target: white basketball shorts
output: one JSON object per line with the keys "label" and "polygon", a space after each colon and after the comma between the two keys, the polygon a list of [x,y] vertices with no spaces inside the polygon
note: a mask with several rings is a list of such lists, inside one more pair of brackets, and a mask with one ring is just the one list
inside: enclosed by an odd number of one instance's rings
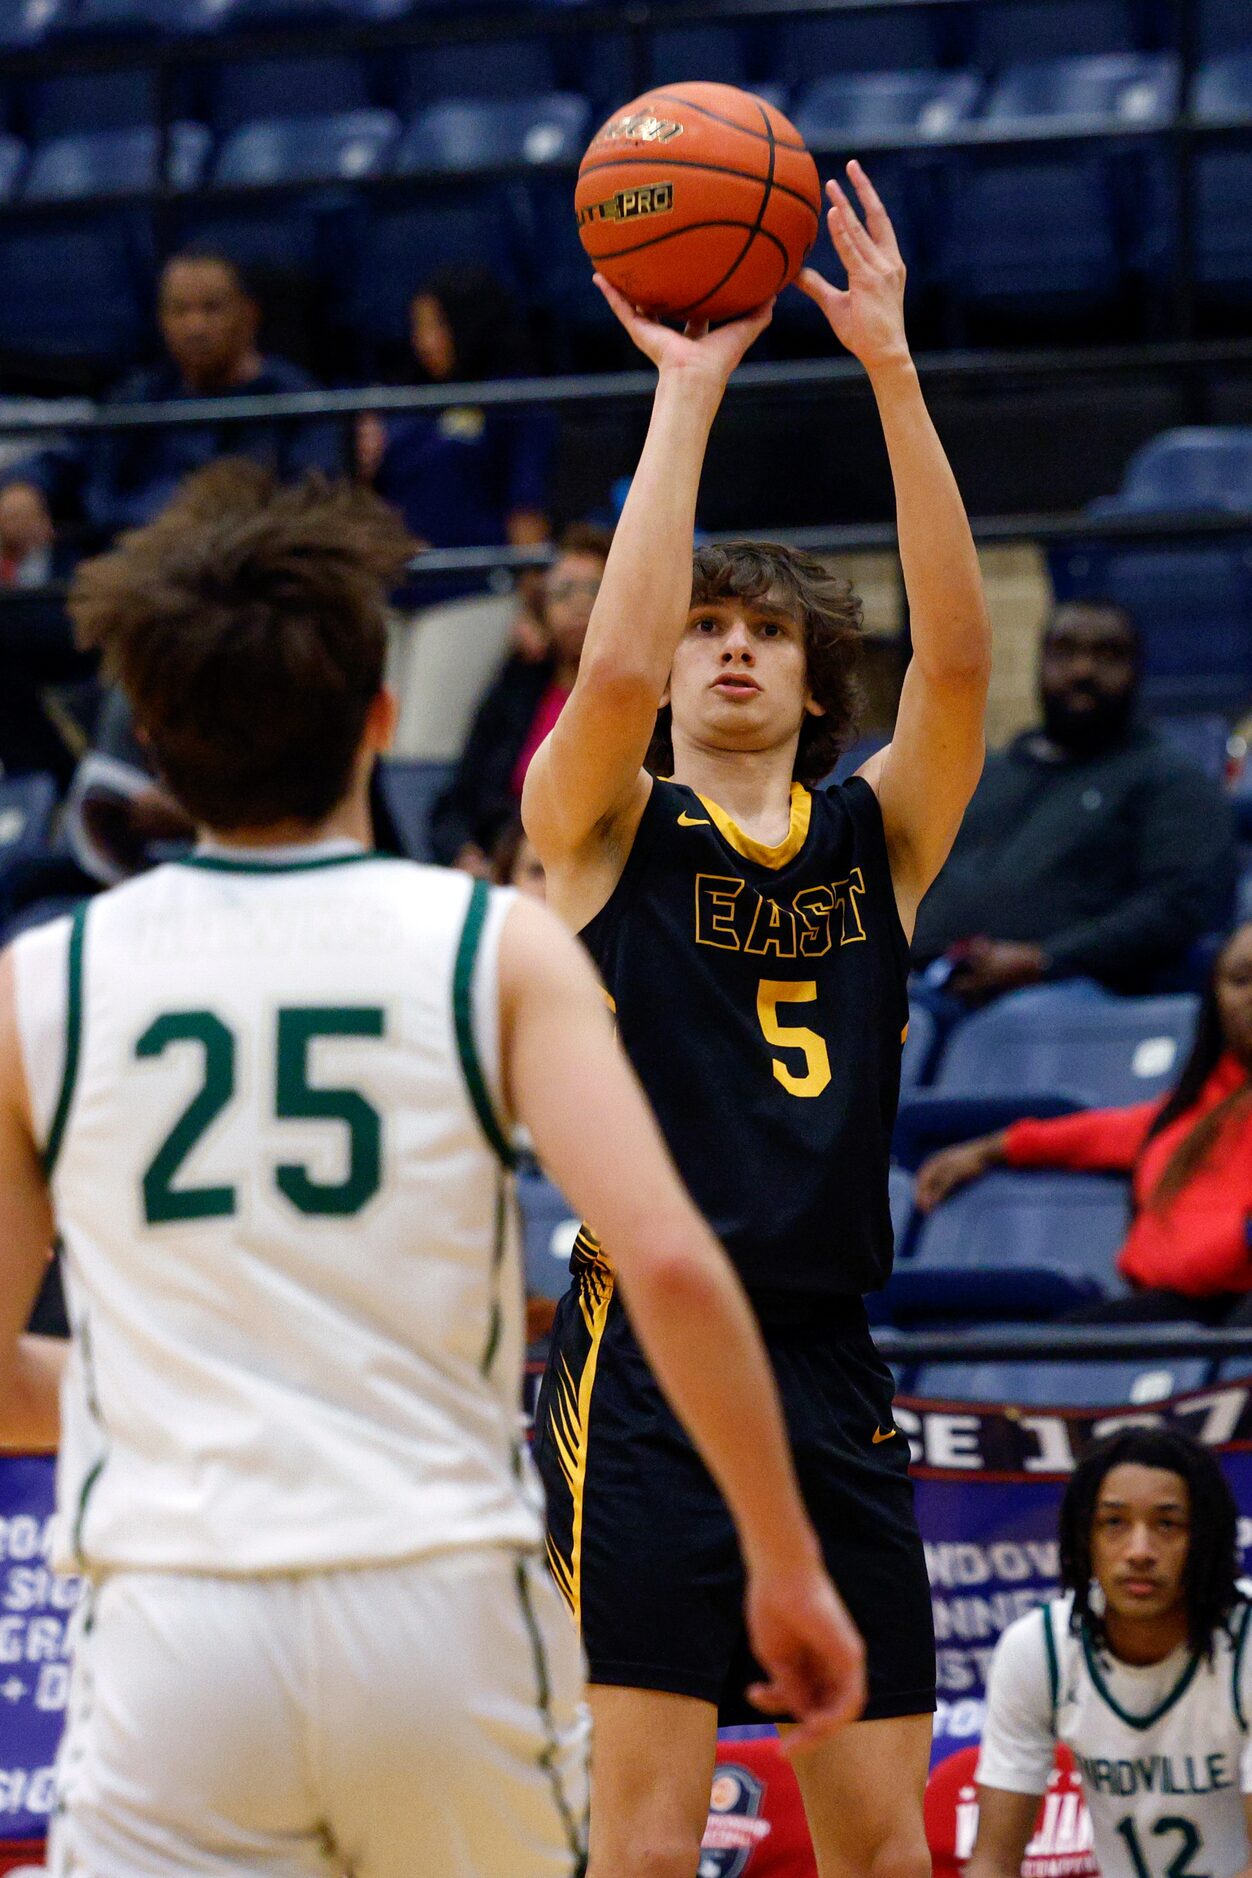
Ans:
{"label": "white basketball shorts", "polygon": [[287,1878],[573,1878],[582,1869],[586,1836],[588,1725],[577,1635],[539,1558],[513,1550],[444,1553],[403,1565],[264,1579],[121,1572],[89,1591],[81,1611],[49,1856],[53,1878],[172,1878],[172,1874],[263,1874]]}

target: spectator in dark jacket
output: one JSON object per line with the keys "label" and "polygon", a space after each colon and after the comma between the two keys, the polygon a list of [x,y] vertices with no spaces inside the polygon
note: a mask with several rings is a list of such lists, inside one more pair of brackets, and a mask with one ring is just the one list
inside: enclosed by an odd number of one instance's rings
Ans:
{"label": "spectator in dark jacket", "polygon": [[[436,411],[418,411],[385,417],[364,413],[357,430],[358,466],[362,475],[402,514],[412,536],[433,548],[537,544],[549,539],[549,484],[556,429],[550,413],[531,407],[503,408],[460,405]],[[459,262],[439,268],[422,284],[410,306],[410,341],[422,380],[427,383],[474,382],[517,376],[527,361],[518,318],[510,294],[487,268]],[[412,582],[398,597],[402,604],[427,605],[481,588],[481,576]]]}
{"label": "spectator in dark jacket", "polygon": [[565,529],[543,583],[542,623],[547,639],[547,656],[537,663],[514,652],[482,698],[451,783],[436,803],[431,822],[431,843],[437,860],[487,874],[489,855],[503,826],[518,812],[526,768],[557,719],[573,685],[591,613],[603,573],[611,538],[607,530],[585,522]]}
{"label": "spectator in dark jacket", "polygon": [[921,906],[914,939],[913,960],[949,993],[971,1004],[1043,979],[1089,976],[1118,993],[1144,993],[1183,959],[1192,941],[1228,918],[1236,870],[1231,811],[1219,788],[1136,715],[1141,652],[1134,624],[1121,607],[1091,600],[1060,607],[1045,632],[1040,671],[1043,723],[989,758],[950,858]]}
{"label": "spectator in dark jacket", "polygon": [[[18,484],[32,491],[46,514],[51,510],[80,506],[88,525],[104,537],[154,519],[186,476],[222,455],[244,455],[273,467],[282,479],[295,479],[311,468],[335,474],[344,466],[338,425],[325,419],[285,423],[264,419],[211,422],[175,428],[104,432],[11,465],[3,479],[6,489]],[[267,395],[314,390],[313,380],[284,359],[264,356],[257,347],[260,311],[236,262],[208,248],[188,248],[167,262],[160,279],[157,314],[167,359],[123,382],[110,402],[145,404],[220,397]]]}

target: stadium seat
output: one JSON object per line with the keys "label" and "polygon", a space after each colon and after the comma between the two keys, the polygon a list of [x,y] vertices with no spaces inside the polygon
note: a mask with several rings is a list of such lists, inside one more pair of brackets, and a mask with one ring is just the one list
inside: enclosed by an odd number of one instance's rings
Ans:
{"label": "stadium seat", "polygon": [[897,1258],[904,1255],[915,1220],[912,1177],[903,1169],[892,1165],[889,1171],[889,1200],[895,1250]]}
{"label": "stadium seat", "polygon": [[57,788],[52,776],[33,774],[15,778],[0,779],[0,923],[8,918],[16,892],[31,862],[42,853],[46,846],[57,801]]}
{"label": "stadium seat", "polygon": [[649,50],[651,82],[657,84],[697,79],[742,86],[747,83],[747,61],[742,31],[736,25],[700,24],[687,26],[656,27],[650,37]]}
{"label": "stadium seat", "polygon": [[1246,50],[1248,46],[1249,21],[1246,0],[1196,0],[1197,10],[1198,44],[1202,57],[1227,51]]}
{"label": "stadium seat", "polygon": [[980,78],[972,72],[942,73],[926,70],[843,73],[819,78],[801,93],[791,116],[808,144],[819,147],[854,137],[898,139],[914,134],[920,139],[943,137],[973,114],[982,87]]}
{"label": "stadium seat", "polygon": [[1163,432],[1137,450],[1127,464],[1120,490],[1114,496],[1096,499],[1086,511],[1095,517],[1163,511],[1246,511],[1252,503],[1252,426],[1187,426]]}
{"label": "stadium seat", "polygon": [[911,1091],[901,1103],[894,1144],[899,1158],[911,1167],[936,1146],[995,1130],[1019,1116],[1057,1114],[1088,1106],[1114,1106],[1154,1100],[1173,1084],[1191,1046],[1199,1004],[1192,994],[1130,999],[1108,996],[1068,997],[1046,987],[1008,996],[963,1020],[949,1037],[930,1088]]}
{"label": "stadium seat", "polygon": [[1157,726],[1174,746],[1198,768],[1215,781],[1221,782],[1225,778],[1230,730],[1228,720],[1222,715],[1215,713],[1197,713],[1186,715],[1163,715],[1157,719]]}
{"label": "stadium seat", "polygon": [[901,1070],[901,1090],[913,1090],[927,1079],[938,1037],[938,1026],[932,1013],[923,1005],[910,1002],[908,1031],[903,1050]]}
{"label": "stadium seat", "polygon": [[950,204],[938,241],[939,271],[954,304],[969,311],[1023,315],[1088,315],[1113,308],[1123,289],[1124,275],[1115,195],[1106,155],[1081,149],[1029,157],[963,153],[945,173]]}
{"label": "stadium seat", "polygon": [[962,53],[970,63],[984,69],[996,68],[1012,60],[1053,58],[1069,54],[1131,51],[1136,45],[1135,21],[1129,0],[1015,0],[1011,6],[992,1],[972,7]]}
{"label": "stadium seat", "polygon": [[[18,110],[24,130],[34,143],[89,132],[155,125],[158,115],[156,67],[139,68],[95,71],[65,71],[29,82],[21,88]],[[188,85],[181,79],[175,82],[176,112],[178,116],[191,116]]]}
{"label": "stadium seat", "polygon": [[1206,300],[1245,307],[1252,299],[1252,150],[1236,147],[1201,149],[1195,158],[1195,236],[1196,278]]}
{"label": "stadium seat", "polygon": [[567,1200],[534,1163],[525,1162],[518,1168],[516,1188],[523,1233],[523,1260],[526,1289],[529,1294],[556,1300],[569,1288],[569,1260],[579,1222]]}
{"label": "stadium seat", "polygon": [[0,229],[0,355],[46,360],[61,359],[96,368],[117,368],[133,360],[148,330],[153,287],[150,253],[132,226],[121,217],[104,217],[98,211],[85,218],[59,216],[54,226],[32,227],[28,221]]}
{"label": "stadium seat", "polygon": [[0,201],[12,200],[27,162],[27,149],[21,140],[6,133],[0,132]]}
{"label": "stadium seat", "polygon": [[909,1392],[923,1398],[1046,1407],[1141,1407],[1205,1386],[1210,1366],[1206,1358],[1051,1362],[1027,1360],[924,1364],[910,1379]]}
{"label": "stadium seat", "polygon": [[[22,193],[25,200],[53,201],[85,196],[145,191],[158,185],[159,136],[155,128],[144,126],[56,138],[32,151],[30,166]],[[174,186],[184,191],[196,187],[203,177],[212,137],[204,126],[185,122],[172,125],[169,143],[169,174]]]}
{"label": "stadium seat", "polygon": [[1170,53],[1102,53],[1014,63],[1005,68],[989,89],[981,118],[1006,133],[1012,127],[1045,123],[1058,128],[1076,122],[1118,123],[1130,129],[1168,120],[1177,108],[1180,83],[1178,60]]}
{"label": "stadium seat", "polygon": [[530,97],[559,90],[558,76],[549,42],[540,37],[457,42],[422,46],[389,59],[389,101],[406,118],[425,105],[459,97]]}
{"label": "stadium seat", "polygon": [[1252,118],[1252,50],[1245,49],[1209,59],[1198,70],[1193,88],[1192,107],[1195,116],[1203,122],[1241,121]]}
{"label": "stadium seat", "polygon": [[931,68],[938,63],[940,49],[934,16],[923,8],[907,8],[868,14],[849,13],[830,17],[807,17],[786,22],[779,27],[772,59],[766,68],[771,79],[792,90],[810,83],[816,75],[892,70],[898,71]]}
{"label": "stadium seat", "polygon": [[372,104],[364,64],[348,53],[250,59],[228,62],[211,72],[208,108],[213,127],[220,135],[242,124],[263,119],[331,115],[368,109]]}
{"label": "stadium seat", "polygon": [[1047,1319],[1103,1295],[1122,1291],[1115,1264],[1128,1222],[1129,1190],[1122,1180],[1101,1175],[995,1171],[952,1195],[919,1225],[912,1254],[896,1270],[886,1292],[895,1321],[1034,1318]]}
{"label": "stadium seat", "polygon": [[399,134],[400,125],[392,112],[375,108],[322,116],[286,116],[245,124],[226,137],[215,164],[214,182],[224,185],[350,180],[376,174],[385,167],[388,155]]}
{"label": "stadium seat", "polygon": [[72,0],[0,0],[0,50],[19,50],[39,45],[59,20],[71,11]]}
{"label": "stadium seat", "polygon": [[453,766],[447,762],[388,758],[379,765],[379,777],[383,795],[409,859],[430,862],[429,825],[431,809],[450,778]]}
{"label": "stadium seat", "polygon": [[586,99],[570,93],[552,93],[531,99],[456,99],[425,108],[405,131],[392,163],[397,175],[523,163],[576,162],[581,155],[590,130],[591,111]]}

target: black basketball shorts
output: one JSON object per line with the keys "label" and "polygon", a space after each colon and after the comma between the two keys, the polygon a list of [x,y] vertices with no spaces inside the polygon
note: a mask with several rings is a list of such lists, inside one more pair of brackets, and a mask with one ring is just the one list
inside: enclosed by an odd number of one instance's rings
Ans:
{"label": "black basketball shorts", "polygon": [[[547,1493],[549,1566],[579,1624],[593,1682],[686,1694],[717,1704],[723,1724],[764,1719],[746,1700],[745,1688],[760,1675],[747,1646],[743,1615],[744,1575],[732,1522],[717,1488],[655,1383],[605,1268],[582,1270],[559,1306],[536,1417],[535,1454]],[[906,1439],[892,1425],[893,1378],[873,1346],[859,1298],[822,1308],[821,1323],[763,1330],[785,1412],[801,1488],[833,1578],[867,1644],[869,1719],[927,1713],[935,1708],[935,1659],[929,1584],[915,1516]]]}

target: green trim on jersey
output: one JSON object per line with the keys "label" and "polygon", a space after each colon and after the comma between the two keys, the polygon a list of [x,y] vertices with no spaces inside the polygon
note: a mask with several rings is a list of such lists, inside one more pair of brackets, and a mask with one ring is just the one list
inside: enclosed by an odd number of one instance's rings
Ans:
{"label": "green trim on jersey", "polygon": [[1042,1608],[1042,1613],[1053,1732],[1055,1732],[1060,1690],[1059,1663],[1052,1616],[1053,1604],[1047,1603]]}
{"label": "green trim on jersey", "polygon": [[251,860],[213,853],[194,853],[179,857],[174,864],[209,871],[238,874],[269,875],[312,871],[375,860],[399,858],[373,850],[363,850],[327,856],[323,855],[305,859]]}
{"label": "green trim on jersey", "polygon": [[1252,1618],[1252,1603],[1244,1602],[1242,1616],[1234,1642],[1232,1657],[1232,1705],[1242,1733],[1248,1733],[1248,1723],[1241,1700],[1240,1683],[1243,1655]]}
{"label": "green trim on jersey", "polygon": [[1126,1725],[1140,1732],[1148,1730],[1168,1712],[1185,1694],[1196,1674],[1201,1660],[1197,1654],[1191,1656],[1174,1687],[1151,1712],[1143,1716],[1135,1716],[1123,1708],[1113,1696],[1105,1683],[1091,1639],[1090,1625],[1084,1622],[1081,1634],[1086,1665],[1094,1687],[1107,1706]]}
{"label": "green trim on jersey", "polygon": [[500,1281],[506,1238],[508,1196],[504,1171],[500,1170],[497,1176],[494,1217],[493,1246],[491,1269],[492,1296],[487,1338],[479,1372],[485,1377],[489,1374],[499,1345],[502,1328],[502,1302],[500,1292]]}
{"label": "green trim on jersey", "polygon": [[483,880],[474,880],[456,954],[453,981],[453,1014],[457,1049],[470,1100],[486,1139],[505,1167],[513,1168],[516,1158],[497,1117],[480,1061],[473,1028],[473,984],[478,953],[489,905],[489,889]]}
{"label": "green trim on jersey", "polygon": [[85,1476],[80,1489],[73,1527],[71,1546],[76,1561],[81,1565],[85,1565],[86,1561],[82,1546],[83,1528],[91,1494],[104,1468],[107,1456],[102,1454],[94,1463]]}
{"label": "green trim on jersey", "polygon": [[559,1742],[551,1701],[551,1681],[542,1634],[534,1609],[527,1574],[527,1558],[520,1554],[515,1558],[514,1577],[518,1599],[532,1651],[537,1687],[537,1699],[546,1742],[539,1756],[539,1763],[548,1778],[556,1808],[561,1820],[570,1853],[576,1862],[574,1878],[580,1878],[586,1869],[587,1845],[586,1821],[581,1829],[576,1821],[563,1787],[559,1768],[556,1764]]}
{"label": "green trim on jersey", "polygon": [[73,915],[68,947],[67,970],[66,1042],[60,1090],[42,1160],[45,1178],[50,1180],[58,1158],[75,1088],[80,1058],[83,1021],[83,956],[87,906],[83,905]]}

